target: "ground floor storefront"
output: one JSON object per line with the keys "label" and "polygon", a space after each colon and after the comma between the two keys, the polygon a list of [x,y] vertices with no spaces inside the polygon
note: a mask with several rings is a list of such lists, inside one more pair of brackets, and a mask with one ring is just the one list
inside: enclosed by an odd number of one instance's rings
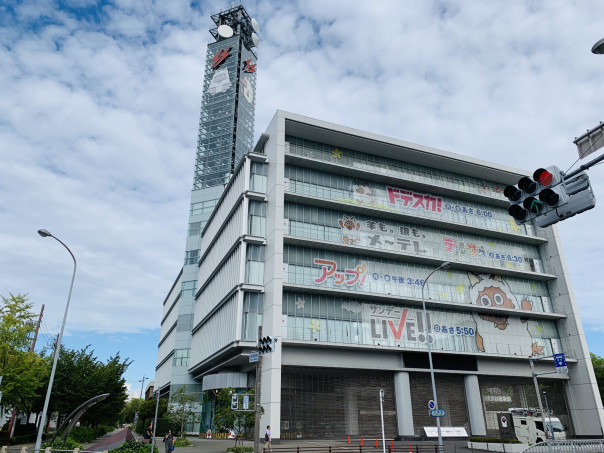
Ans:
{"label": "ground floor storefront", "polygon": [[[424,427],[436,426],[435,419],[428,414],[428,403],[433,397],[429,372],[408,372],[402,373],[374,370],[328,369],[294,367],[284,367],[282,372],[280,428],[281,438],[339,438],[364,436],[368,439],[382,438],[381,415],[383,410],[385,438],[395,438],[403,434],[407,437],[421,438],[425,436]],[[470,436],[478,431],[471,421],[478,425],[482,424],[486,436],[499,437],[497,413],[506,411],[512,407],[539,407],[536,392],[532,379],[498,376],[479,376],[473,375],[436,373],[436,385],[439,407],[447,413],[441,420],[442,427],[463,427]],[[566,426],[568,434],[573,434],[562,382],[541,380],[541,390],[546,392],[549,408]],[[384,389],[384,400],[380,409],[380,389]]]}

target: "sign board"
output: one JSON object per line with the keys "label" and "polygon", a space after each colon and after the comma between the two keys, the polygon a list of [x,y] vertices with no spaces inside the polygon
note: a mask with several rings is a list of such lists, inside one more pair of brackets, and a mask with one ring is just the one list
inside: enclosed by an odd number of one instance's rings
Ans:
{"label": "sign board", "polygon": [[447,414],[446,413],[445,409],[433,409],[429,411],[431,417],[443,417]]}
{"label": "sign board", "polygon": [[134,420],[134,424],[136,425],[138,420],[138,412],[135,412]]}
{"label": "sign board", "polygon": [[568,369],[564,353],[560,353],[558,354],[554,354],[554,356],[553,356],[556,369],[556,372],[561,374],[562,373],[568,373]]}
{"label": "sign board", "polygon": [[435,404],[434,400],[429,400],[428,405],[429,410],[432,410],[436,408],[436,404]]}
{"label": "sign board", "polygon": [[[441,427],[441,433],[442,437],[469,437],[464,427]],[[425,431],[426,437],[438,437],[438,432],[437,427],[423,427],[424,431]]]}
{"label": "sign board", "polygon": [[238,409],[238,395],[234,394],[236,395],[232,395],[231,409]]}
{"label": "sign board", "polygon": [[244,410],[248,410],[249,408],[249,397],[248,395],[244,395],[243,400],[243,408]]}
{"label": "sign board", "polygon": [[258,362],[259,354],[258,352],[251,352],[249,358],[249,363]]}

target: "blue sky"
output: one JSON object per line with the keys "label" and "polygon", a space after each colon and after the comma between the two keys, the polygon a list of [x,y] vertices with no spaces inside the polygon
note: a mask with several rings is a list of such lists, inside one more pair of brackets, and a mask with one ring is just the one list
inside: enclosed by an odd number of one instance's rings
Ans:
{"label": "blue sky", "polygon": [[[133,361],[126,377],[138,395],[142,376],[154,377],[162,303],[183,261],[206,45],[210,40],[211,14],[231,5],[229,1],[144,1],[33,0],[1,3],[0,17],[0,294],[28,294],[37,311],[45,303],[44,335],[50,338],[60,327],[72,269],[70,256],[57,242],[37,236],[37,229],[46,228],[69,245],[79,261],[64,343],[71,348],[90,346],[102,360],[117,352]],[[602,121],[604,57],[591,54],[591,46],[603,36],[604,3],[595,0],[488,2],[481,1],[315,0],[282,2],[261,0],[244,3],[260,25],[256,136],[263,132],[277,109],[528,170],[555,164],[566,170],[577,162],[573,138]],[[604,356],[601,262],[604,249],[599,240],[604,206],[560,223],[559,230],[590,350]],[[604,194],[597,167],[589,171],[596,195]]]}

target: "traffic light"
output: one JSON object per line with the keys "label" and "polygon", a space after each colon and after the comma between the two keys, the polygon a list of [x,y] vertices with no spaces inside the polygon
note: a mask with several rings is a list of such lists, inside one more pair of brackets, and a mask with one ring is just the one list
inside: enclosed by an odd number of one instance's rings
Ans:
{"label": "traffic light", "polygon": [[539,216],[548,210],[557,206],[566,200],[564,189],[559,187],[563,180],[564,173],[556,166],[553,166],[545,168],[541,168],[535,171],[532,178],[526,177],[521,178],[516,186],[510,185],[504,189],[504,194],[509,200],[511,204],[508,210],[509,214],[515,219],[518,224],[523,224]]}
{"label": "traffic light", "polygon": [[259,339],[258,350],[260,355],[271,353],[275,351],[276,346],[277,338],[273,336],[266,336]]}
{"label": "traffic light", "polygon": [[232,395],[231,409],[238,409],[238,396],[239,395],[236,394]]}
{"label": "traffic light", "polygon": [[535,171],[532,178],[526,177],[521,178],[516,186],[507,186],[504,190],[504,194],[509,200],[511,204],[508,210],[509,214],[514,218],[517,224],[524,224],[534,219],[537,225],[541,227],[546,227],[591,208],[595,207],[595,197],[591,189],[588,176],[583,172],[575,175],[565,180],[565,175],[556,165],[545,168],[541,168]]}
{"label": "traffic light", "polygon": [[596,203],[596,199],[590,184],[588,175],[582,172],[577,175],[564,182],[559,186],[563,187],[566,198],[564,202],[560,201],[554,209],[552,209],[535,219],[536,224],[543,228],[551,225],[585,211],[594,208]]}

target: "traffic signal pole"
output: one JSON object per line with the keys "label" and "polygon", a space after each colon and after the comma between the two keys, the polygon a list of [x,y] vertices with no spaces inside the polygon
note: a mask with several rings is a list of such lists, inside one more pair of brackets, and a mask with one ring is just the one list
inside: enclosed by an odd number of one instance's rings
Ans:
{"label": "traffic signal pole", "polygon": [[604,160],[604,154],[594,159],[586,164],[580,166],[579,169],[565,175],[564,179],[566,180],[575,176],[582,172],[582,171],[586,170],[600,162]]}

